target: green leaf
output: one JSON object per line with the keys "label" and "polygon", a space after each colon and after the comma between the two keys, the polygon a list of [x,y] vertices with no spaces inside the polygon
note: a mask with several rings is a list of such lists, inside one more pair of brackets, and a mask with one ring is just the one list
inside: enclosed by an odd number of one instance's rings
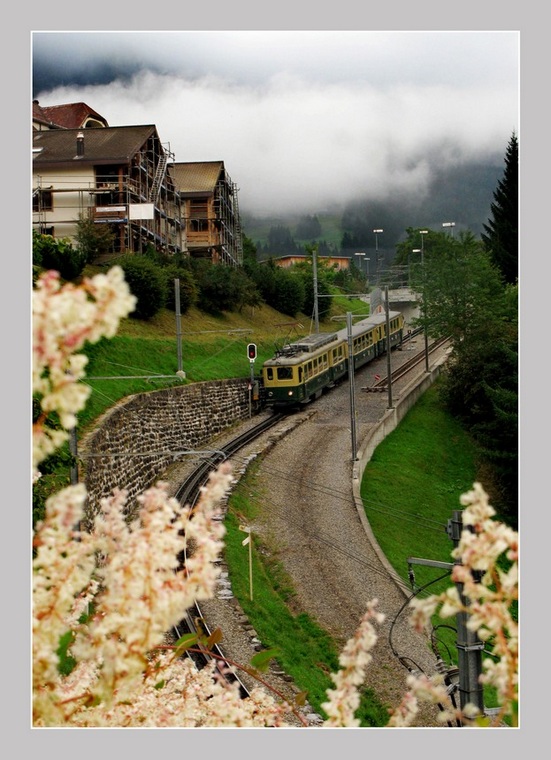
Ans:
{"label": "green leaf", "polygon": [[191,634],[186,634],[179,639],[178,640],[175,645],[175,656],[179,657],[186,651],[193,646],[197,644],[198,640],[197,634],[189,633]]}
{"label": "green leaf", "polygon": [[207,639],[207,645],[208,649],[211,649],[223,639],[223,634],[220,628],[216,628]]}
{"label": "green leaf", "polygon": [[58,669],[61,675],[68,676],[73,670],[78,662],[69,654],[69,649],[74,640],[75,636],[73,631],[68,631],[59,638],[59,646],[56,652],[59,658]]}
{"label": "green leaf", "polygon": [[279,649],[273,648],[268,650],[264,650],[253,656],[250,662],[253,667],[260,671],[264,671],[266,670],[271,659],[275,658],[279,652]]}

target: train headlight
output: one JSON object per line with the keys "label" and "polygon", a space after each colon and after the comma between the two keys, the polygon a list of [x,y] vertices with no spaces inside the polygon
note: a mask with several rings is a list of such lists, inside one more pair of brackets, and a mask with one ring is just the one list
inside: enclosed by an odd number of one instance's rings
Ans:
{"label": "train headlight", "polygon": [[292,396],[293,395],[293,391],[291,390],[289,390],[288,393],[289,396]]}

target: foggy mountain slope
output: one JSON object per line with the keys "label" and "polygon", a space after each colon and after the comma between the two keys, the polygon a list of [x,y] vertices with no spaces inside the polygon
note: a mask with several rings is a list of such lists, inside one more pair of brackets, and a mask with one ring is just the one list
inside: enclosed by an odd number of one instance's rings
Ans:
{"label": "foggy mountain slope", "polygon": [[[337,247],[343,254],[348,255],[357,250],[372,250],[375,246],[373,228],[384,229],[378,240],[380,250],[390,252],[406,237],[405,230],[409,227],[427,227],[440,232],[444,221],[455,221],[455,231],[469,230],[478,238],[490,215],[490,208],[496,186],[503,174],[503,165],[501,159],[495,163],[466,163],[453,167],[434,168],[433,177],[426,194],[403,193],[383,200],[370,200],[368,187],[365,197],[341,205],[336,198],[334,205],[311,213],[319,218],[322,230],[320,238]],[[292,237],[299,244],[303,243],[296,233],[303,215],[293,214],[258,217],[247,213],[247,208],[241,208],[244,233],[256,244],[266,245],[270,228],[280,225],[289,228]],[[345,232],[349,233],[351,246],[342,248],[342,241]]]}

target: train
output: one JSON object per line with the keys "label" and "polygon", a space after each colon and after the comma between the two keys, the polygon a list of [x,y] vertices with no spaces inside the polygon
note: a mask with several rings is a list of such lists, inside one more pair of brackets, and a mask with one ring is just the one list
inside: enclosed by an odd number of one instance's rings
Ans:
{"label": "train", "polygon": [[[279,410],[296,408],[318,398],[326,390],[332,387],[349,374],[349,336],[347,327],[332,333],[315,333],[288,344],[277,350],[274,357],[264,362],[261,371],[261,390],[263,405]],[[354,371],[387,352],[387,313],[380,313],[368,317],[352,325],[350,338]],[[390,349],[401,346],[404,332],[404,315],[398,311],[390,311],[388,316]]]}

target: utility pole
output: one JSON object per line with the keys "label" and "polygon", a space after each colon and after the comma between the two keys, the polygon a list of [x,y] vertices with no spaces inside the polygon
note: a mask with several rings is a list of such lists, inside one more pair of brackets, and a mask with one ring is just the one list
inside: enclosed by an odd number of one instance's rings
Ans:
{"label": "utility pole", "polygon": [[69,440],[69,445],[72,461],[70,471],[70,479],[71,485],[76,485],[79,481],[78,462],[77,458],[78,454],[77,437],[77,431],[76,426],[70,429]]}
{"label": "utility pole", "polygon": [[[483,688],[479,680],[482,672],[482,653],[484,645],[475,632],[469,629],[467,625],[468,617],[468,612],[460,612],[457,616],[457,642],[459,677],[460,706],[462,710],[469,703],[475,705],[479,710],[484,715]],[[448,533],[456,548],[459,543],[463,527],[461,511],[456,510],[448,524]],[[457,582],[456,586],[463,606],[468,606],[468,601],[463,594],[463,584]],[[460,564],[459,560],[454,564]]]}
{"label": "utility pole", "polygon": [[356,435],[356,421],[355,402],[354,379],[354,360],[353,351],[352,328],[352,313],[347,311],[347,327],[348,349],[348,371],[349,381],[350,403],[351,428],[352,450],[352,462],[356,461],[357,448]]}
{"label": "utility pole", "polygon": [[319,320],[318,297],[317,265],[317,247],[315,244],[312,248],[313,278],[314,304],[314,310],[315,332],[316,334],[319,333]]}
{"label": "utility pole", "polygon": [[392,388],[391,361],[390,329],[390,322],[388,285],[385,285],[385,301],[386,323],[386,334],[387,338],[386,342],[388,389],[388,408],[393,409]]}
{"label": "utility pole", "polygon": [[[459,680],[456,688],[459,690],[461,711],[469,704],[473,705],[484,715],[483,688],[479,678],[482,672],[482,653],[484,645],[475,632],[467,628],[468,612],[461,612],[456,615],[456,644],[458,655],[458,676]],[[463,528],[462,515],[461,510],[456,510],[448,522],[446,532],[454,544],[454,548],[458,546]],[[458,559],[453,563],[443,562],[412,557],[408,557],[409,574],[413,584],[414,577],[411,566],[417,564],[432,567],[453,570],[454,565],[461,564]],[[463,584],[455,583],[463,606],[468,607],[468,600],[463,594]],[[451,685],[450,669],[445,680],[447,684]],[[443,672],[440,667],[438,672]]]}
{"label": "utility pole", "polygon": [[182,364],[182,342],[181,321],[180,298],[180,279],[174,279],[175,291],[176,322],[177,338],[177,360],[178,372],[182,372],[183,367]]}

